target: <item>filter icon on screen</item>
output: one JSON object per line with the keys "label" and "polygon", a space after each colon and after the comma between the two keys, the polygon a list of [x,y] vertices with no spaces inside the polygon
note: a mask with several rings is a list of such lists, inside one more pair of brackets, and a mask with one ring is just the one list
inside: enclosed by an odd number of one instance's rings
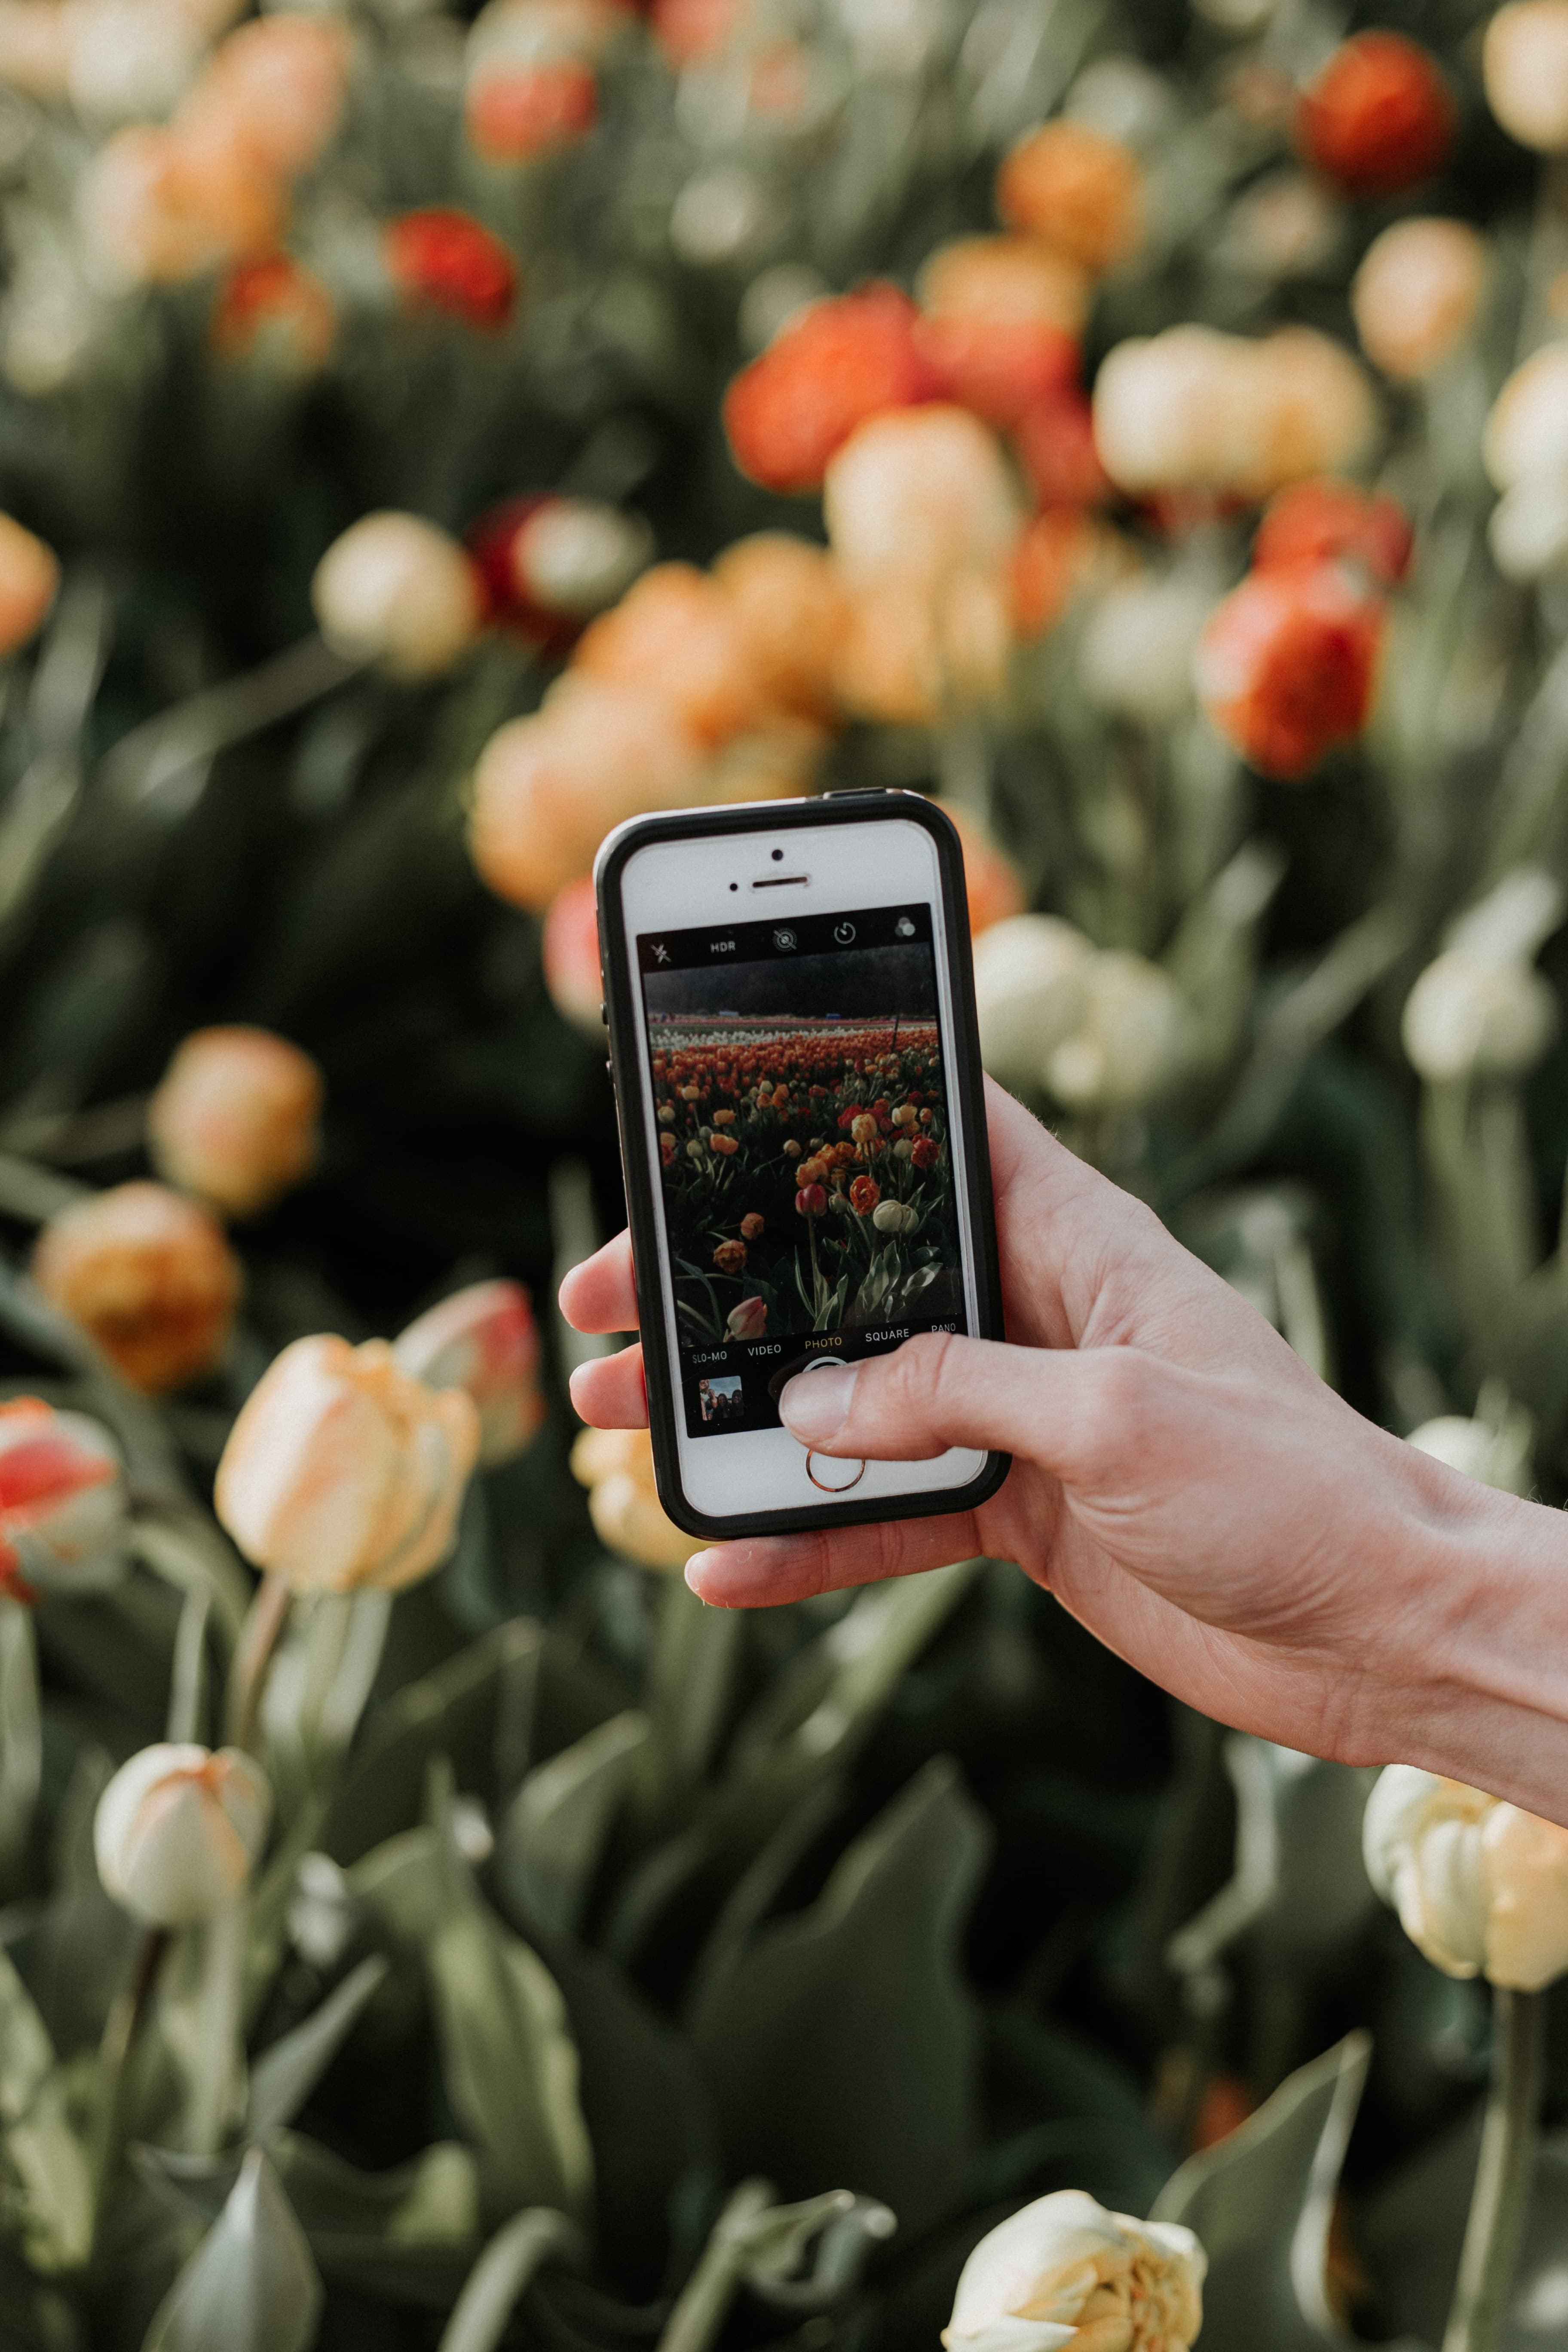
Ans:
{"label": "filter icon on screen", "polygon": [[912,919],[906,915],[900,918],[895,927],[896,934],[900,939],[908,939],[914,936],[916,928]]}
{"label": "filter icon on screen", "polygon": [[774,929],[773,936],[775,948],[782,951],[793,950],[796,945],[796,937],[794,931],[786,928]]}

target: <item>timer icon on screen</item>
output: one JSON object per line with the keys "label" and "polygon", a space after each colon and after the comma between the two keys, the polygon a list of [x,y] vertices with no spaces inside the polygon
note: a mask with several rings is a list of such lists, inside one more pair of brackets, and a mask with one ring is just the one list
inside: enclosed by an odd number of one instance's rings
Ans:
{"label": "timer icon on screen", "polygon": [[852,942],[856,936],[856,928],[851,922],[841,922],[835,928],[834,936],[836,942],[841,945],[847,945]]}

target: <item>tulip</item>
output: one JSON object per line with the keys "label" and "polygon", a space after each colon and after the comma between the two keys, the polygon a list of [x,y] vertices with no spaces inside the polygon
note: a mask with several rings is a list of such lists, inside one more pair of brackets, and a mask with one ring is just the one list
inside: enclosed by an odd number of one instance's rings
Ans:
{"label": "tulip", "polygon": [[646,1430],[583,1430],[573,1447],[571,1465],[574,1475],[588,1490],[590,1518],[605,1547],[647,1568],[679,1572],[691,1554],[693,1541],[667,1517],[658,1499],[652,1463],[651,1441]]}
{"label": "tulip", "polygon": [[905,1203],[893,1200],[881,1201],[872,1209],[871,1221],[875,1230],[889,1235],[898,1235],[912,1230],[919,1223],[920,1211],[911,1203]]}
{"label": "tulip", "polygon": [[1336,48],[1297,107],[1296,135],[1303,154],[1348,194],[1363,198],[1394,195],[1431,176],[1446,160],[1455,139],[1458,111],[1441,70],[1428,50],[1397,34],[1377,30],[1360,33]]}
{"label": "tulip", "polygon": [[545,917],[542,945],[543,971],[548,993],[561,1016],[592,1042],[598,1043],[604,1038],[603,985],[595,886],[591,877],[585,876],[567,885],[552,901]]}
{"label": "tulip", "polygon": [[940,1157],[940,1147],[935,1139],[928,1136],[922,1136],[914,1140],[911,1146],[910,1154],[911,1164],[917,1169],[924,1171],[936,1165]]}
{"label": "tulip", "polygon": [[1131,339],[1110,353],[1096,380],[1092,416],[1099,457],[1111,478],[1129,492],[1184,489],[1260,498],[1303,476],[1333,471],[1355,460],[1373,436],[1377,416],[1363,373],[1344,348],[1310,329],[1292,326],[1255,342],[1196,326],[1182,326],[1150,339]]}
{"label": "tulip", "polygon": [[1106,537],[1085,515],[1067,506],[1042,513],[1027,524],[1014,551],[1009,572],[1011,622],[1020,637],[1028,640],[1044,636],[1061,619],[1093,572]]}
{"label": "tulip", "polygon": [[816,490],[821,484],[829,460],[859,425],[885,411],[928,398],[936,387],[916,341],[914,308],[896,288],[875,283],[852,294],[814,303],[790,317],[766,349],[731,382],[724,400],[723,419],[732,457],[740,470],[766,488],[786,493]]}
{"label": "tulip", "polygon": [[1026,903],[1025,885],[1017,868],[982,824],[962,809],[951,808],[946,812],[960,835],[964,866],[967,915],[972,938],[1021,912]]}
{"label": "tulip", "polygon": [[432,207],[411,212],[387,226],[382,248],[389,275],[409,307],[451,315],[479,331],[500,331],[511,320],[519,289],[519,273],[510,249],[469,215],[452,208]]}
{"label": "tulip", "polygon": [[1476,1790],[1410,1766],[1394,1765],[1384,1769],[1369,1799],[1363,1822],[1363,1853],[1368,1874],[1379,1895],[1397,1910],[1404,1929],[1426,1958],[1452,1977],[1484,1975],[1497,1987],[1536,1992],[1568,1970],[1568,1831]]}
{"label": "tulip", "polygon": [[1112,487],[1099,457],[1091,403],[1076,383],[1063,383],[1034,399],[1016,421],[1015,438],[1017,454],[1038,502],[1045,510],[1090,507],[1105,502]]}
{"label": "tulip", "polygon": [[345,25],[330,17],[278,13],[244,25],[221,45],[177,121],[176,128],[246,154],[259,170],[284,179],[295,179],[315,163],[337,131],[343,109],[350,58],[350,39]]}
{"label": "tulip", "polygon": [[614,610],[600,616],[583,635],[574,664],[579,673],[611,684],[663,697],[686,731],[700,744],[716,745],[760,718],[766,705],[732,603],[715,582],[689,563],[668,562],[646,572]]}
{"label": "tulip", "polygon": [[32,1261],[32,1278],[52,1302],[85,1330],[128,1383],[153,1395],[179,1388],[214,1370],[226,1347],[242,1283],[239,1266],[216,1223],[205,1209],[159,1184],[135,1181],[90,1196],[55,1213],[42,1230]]}
{"label": "tulip", "polygon": [[1568,0],[1517,0],[1497,11],[1488,26],[1481,57],[1487,99],[1500,124],[1523,145],[1552,154],[1568,151]]}
{"label": "tulip", "polygon": [[809,1219],[821,1216],[827,1212],[827,1196],[824,1186],[817,1181],[802,1186],[795,1196],[795,1213]]}
{"label": "tulip", "polygon": [[[1085,960],[1079,973],[1084,1009],[1075,1028],[1044,1057],[1043,1073],[1047,1087],[1065,1106],[1091,1112],[1137,1109],[1169,1091],[1182,1076],[1189,1022],[1174,984],[1159,967],[1129,951],[1097,951]],[[916,1144],[916,1165],[923,1149],[935,1146]]]}
{"label": "tulip", "polygon": [[679,68],[705,63],[721,56],[746,14],[747,0],[655,0],[649,17],[658,43],[671,64]]}
{"label": "tulip", "polygon": [[847,609],[844,632],[835,654],[834,686],[846,710],[891,725],[940,726],[959,712],[996,701],[1004,690],[1012,645],[1010,578],[1007,573],[960,569],[942,578],[885,578],[854,596]]}
{"label": "tulip", "polygon": [[944,583],[954,571],[999,574],[1012,555],[1023,521],[1017,493],[995,437],[963,409],[939,404],[878,416],[858,428],[829,464],[824,485],[824,510],[834,554],[847,582],[858,588],[889,583]]}
{"label": "tulip", "polygon": [[742,1300],[730,1312],[726,1318],[725,1329],[728,1339],[739,1341],[754,1340],[765,1336],[767,1311],[766,1303],[759,1297],[752,1296]]}
{"label": "tulip", "polygon": [[1352,286],[1352,307],[1363,349],[1384,373],[1399,380],[1416,381],[1428,375],[1458,349],[1473,328],[1486,290],[1489,270],[1488,247],[1477,231],[1460,221],[1437,218],[1401,220],[1386,229],[1368,247]]}
{"label": "tulip", "polygon": [[314,1061],[300,1048],[261,1028],[236,1025],[195,1031],[179,1046],[148,1106],[149,1149],[159,1171],[170,1183],[197,1195],[221,1213],[243,1219],[268,1206],[312,1171],[321,1148],[318,1123],[323,1093],[322,1075]]}
{"label": "tulip", "polygon": [[213,1752],[199,1745],[160,1743],[134,1754],[112,1777],[99,1801],[94,1822],[94,1849],[100,1878],[113,1900],[150,1927],[169,1930],[209,1920],[229,1904],[248,1881],[266,1842],[271,1812],[270,1787],[255,1759],[235,1748]]}
{"label": "tulip", "polygon": [[1425,967],[1406,1001],[1400,1026],[1403,1044],[1413,1066],[1429,1081],[1449,1081],[1481,1076],[1521,1077],[1541,1060],[1557,1031],[1557,1003],[1549,983],[1526,961],[1481,955],[1462,948],[1449,948]]}
{"label": "tulip", "polygon": [[1384,608],[1335,565],[1319,565],[1254,572],[1216,606],[1200,639],[1194,667],[1198,693],[1214,725],[1262,773],[1285,782],[1303,780],[1331,748],[1361,733],[1370,710],[1384,627]]}
{"label": "tulip", "polygon": [[469,142],[487,161],[502,164],[525,163],[575,143],[591,130],[597,113],[596,62],[626,18],[625,10],[602,0],[491,0],[475,20],[468,36],[464,114]]}
{"label": "tulip", "polygon": [[1126,144],[1083,122],[1061,118],[1026,134],[1008,152],[997,173],[995,200],[1008,226],[1037,237],[1093,274],[1100,275],[1130,258],[1142,241],[1144,215],[1143,175],[1136,159]]}
{"label": "tulip", "polygon": [[211,331],[213,347],[221,358],[231,362],[259,361],[281,375],[304,377],[317,373],[329,356],[336,336],[336,310],[330,292],[321,279],[285,255],[277,254],[240,263],[228,273],[215,306]]}
{"label": "tulip", "polygon": [[31,639],[52,606],[58,585],[59,563],[49,547],[10,517],[0,513],[0,657],[9,655]]}
{"label": "tulip", "polygon": [[1457,1415],[1439,1415],[1411,1431],[1407,1441],[1412,1446],[1466,1475],[1501,1491],[1521,1496],[1530,1493],[1534,1428],[1531,1415],[1518,1407],[1510,1407],[1494,1421]]}
{"label": "tulip", "polygon": [[713,565],[712,580],[728,599],[758,687],[769,704],[811,719],[826,721],[835,716],[832,677],[837,644],[844,624],[844,592],[833,562],[824,550],[780,532],[764,532],[742,540],[725,551]]}
{"label": "tulip", "polygon": [[712,1255],[712,1264],[721,1275],[738,1276],[743,1270],[748,1256],[745,1243],[738,1239],[725,1239],[717,1244]]}
{"label": "tulip", "polygon": [[1051,916],[1021,914],[987,929],[974,946],[974,981],[983,1064],[1004,1085],[1031,1087],[1041,1083],[1042,1058],[1078,1025],[1083,1010],[1082,969],[1091,951],[1089,941],[1071,926]]}
{"label": "tulip", "polygon": [[48,0],[9,0],[0,11],[0,84],[45,100],[58,100],[67,94],[74,46],[63,6]]}
{"label": "tulip", "polygon": [[102,1591],[117,1582],[123,1572],[126,1497],[123,1468],[118,1450],[106,1430],[85,1415],[58,1410],[30,1397],[0,1403],[0,1591],[70,1594]]}
{"label": "tulip", "polygon": [[410,513],[384,510],[366,515],[338,537],[320,562],[311,583],[311,601],[324,638],[347,660],[376,662],[395,677],[415,682],[431,678],[449,670],[472,643],[482,623],[482,602],[478,576],[462,547],[436,526]]}
{"label": "tulip", "polygon": [[880,1199],[880,1188],[875,1180],[867,1174],[853,1179],[848,1191],[850,1204],[858,1214],[866,1215],[875,1209]]}
{"label": "tulip", "polygon": [[763,1233],[765,1222],[762,1214],[754,1212],[746,1214],[742,1220],[741,1232],[742,1238],[748,1242],[756,1240]]}
{"label": "tulip", "polygon": [[1201,2326],[1201,2290],[1207,2261],[1194,2233],[1179,2224],[1146,2222],[1107,2211],[1084,2191],[1059,2190],[1034,2201],[987,2233],[973,2250],[960,2276],[951,2320],[941,2339],[949,2352],[1187,2352]]}
{"label": "tulip", "polygon": [[710,1149],[717,1155],[726,1158],[735,1155],[741,1147],[736,1139],[721,1132],[713,1132],[709,1139]]}
{"label": "tulip", "polygon": [[1163,577],[1140,576],[1114,584],[1092,604],[1080,643],[1079,671],[1086,694],[1102,709],[1155,726],[1171,724],[1192,706],[1194,653],[1215,598],[1204,580],[1179,572]]}
{"label": "tulip", "polygon": [[280,1352],[250,1395],[232,1428],[218,1469],[214,1497],[218,1516],[247,1557],[297,1591],[400,1591],[437,1568],[452,1548],[462,1495],[480,1446],[480,1414],[461,1387],[436,1391],[401,1368],[391,1346],[375,1339],[355,1349],[338,1337],[320,1336],[299,1339]]}
{"label": "tulip", "polygon": [[528,1290],[515,1281],[496,1279],[468,1286],[429,1308],[403,1331],[393,1350],[400,1369],[433,1391],[462,1390],[479,1412],[479,1462],[491,1468],[523,1450],[547,1418],[548,1407],[540,1385],[541,1343]]}
{"label": "tulip", "polygon": [[997,236],[959,239],[937,249],[922,268],[919,285],[923,315],[916,330],[917,343],[932,373],[937,392],[999,428],[1015,428],[1032,405],[1076,382],[1079,364],[1078,339],[1087,316],[1089,289],[1085,273],[1075,263],[1026,237]]}
{"label": "tulip", "polygon": [[1253,547],[1253,569],[1263,571],[1342,561],[1355,564],[1382,585],[1395,585],[1408,571],[1413,544],[1411,526],[1402,509],[1388,496],[1369,496],[1352,484],[1329,478],[1299,482],[1279,492],[1270,501],[1261,520]]}
{"label": "tulip", "polygon": [[573,497],[532,496],[506,500],[482,516],[467,535],[469,551],[484,581],[494,614],[546,650],[559,651],[574,639],[585,621],[615,604],[650,561],[653,534],[644,519],[601,501]]}
{"label": "tulip", "polygon": [[134,124],[114,134],[95,156],[83,181],[82,215],[89,237],[105,261],[128,284],[176,284],[276,248],[285,226],[289,200],[280,183],[236,143],[198,137],[178,126]]}
{"label": "tulip", "polygon": [[1568,338],[1545,344],[1510,376],[1494,404],[1486,426],[1481,451],[1488,474],[1499,490],[1568,476]]}
{"label": "tulip", "polygon": [[480,756],[474,780],[468,847],[482,879],[501,897],[531,910],[542,910],[569,882],[586,872],[601,840],[616,824],[638,812],[682,805],[699,797],[700,780],[700,752],[668,703],[652,691],[577,676],[574,671],[550,693],[538,714],[508,722],[492,736]]}

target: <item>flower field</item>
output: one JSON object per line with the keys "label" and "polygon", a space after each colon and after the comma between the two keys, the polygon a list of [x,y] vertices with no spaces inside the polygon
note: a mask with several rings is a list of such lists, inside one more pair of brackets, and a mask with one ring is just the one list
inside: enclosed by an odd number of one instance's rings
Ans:
{"label": "flower field", "polygon": [[[1568,2340],[1568,1833],[1403,1760],[1379,1777],[1210,1722],[1139,1676],[1007,1560],[979,1559],[750,1613],[698,1602],[640,1432],[580,1428],[555,1284],[623,1219],[589,869],[607,830],[635,814],[881,784],[935,796],[963,837],[985,1064],[1031,1112],[1146,1203],[1365,1416],[1500,1490],[1568,1498],[1568,5],[1412,0],[1383,12],[1255,0],[0,0],[0,2352],[1543,2352]],[[723,996],[649,1022],[686,1328],[707,1352],[954,1318],[945,1075],[926,1007],[779,1023]]]}

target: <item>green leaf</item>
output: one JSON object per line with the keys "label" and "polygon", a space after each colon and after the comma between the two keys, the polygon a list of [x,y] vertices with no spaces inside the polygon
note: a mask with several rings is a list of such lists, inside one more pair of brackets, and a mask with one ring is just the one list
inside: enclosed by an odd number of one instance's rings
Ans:
{"label": "green leaf", "polygon": [[237,2181],[216,2221],[184,2267],[148,2332],[143,2352],[305,2352],[314,2340],[322,2297],[320,2276],[303,2231],[267,2156],[253,2147],[244,2158]]}
{"label": "green leaf", "polygon": [[578,2063],[559,1989],[537,1956],[472,1900],[461,1902],[430,1941],[426,1953],[448,2095],[489,2170],[493,2194],[506,2210],[547,2204],[574,2214],[584,2209],[592,2191],[593,2157],[578,2098]]}
{"label": "green leaf", "polygon": [[42,1778],[43,1742],[39,1699],[37,1652],[30,1607],[0,1596],[0,1895],[10,1890],[27,1853]]}
{"label": "green leaf", "polygon": [[575,1934],[607,1834],[649,1736],[648,1717],[629,1710],[605,1723],[529,1774],[510,1804],[499,1828],[492,1868],[502,1907],[521,1927]]}
{"label": "green leaf", "polygon": [[727,2152],[733,2169],[765,2173],[789,2193],[831,2179],[887,2201],[910,2229],[933,2217],[957,2195],[970,2169],[976,2140],[976,2021],[958,1969],[958,1935],[985,1850],[985,1832],[950,1762],[935,1759],[842,1857],[820,1899],[806,1914],[763,1927],[724,1981],[696,2004],[691,2032],[718,2106]]}
{"label": "green leaf", "polygon": [[244,2132],[247,2139],[261,2139],[277,2125],[290,2123],[350,2032],[361,2012],[386,1976],[390,1963],[381,1955],[368,1956],[333,1990],[310,2017],[270,2046],[252,2065]]}
{"label": "green leaf", "polygon": [[1353,2342],[1331,2314],[1325,2283],[1331,2219],[1345,2150],[1364,2084],[1372,2047],[1367,2034],[1355,2033],[1289,2077],[1258,2112],[1215,2147],[1187,2159],[1156,2199],[1151,2219],[1184,2223],[1196,2232],[1208,2256],[1202,2341],[1206,2352],[1321,2352]]}
{"label": "green leaf", "polygon": [[580,2234],[566,2216],[548,2209],[531,2209],[514,2215],[488,2243],[467,2281],[440,2340],[438,2352],[495,2352],[517,2300],[547,2261],[575,2255],[581,2249]]}
{"label": "green leaf", "polygon": [[13,2209],[16,2231],[32,2268],[48,2275],[74,2270],[86,2261],[92,2240],[95,2198],[88,2155],[74,2126],[67,2079],[39,2014],[5,1950],[0,1948],[0,2168]]}

